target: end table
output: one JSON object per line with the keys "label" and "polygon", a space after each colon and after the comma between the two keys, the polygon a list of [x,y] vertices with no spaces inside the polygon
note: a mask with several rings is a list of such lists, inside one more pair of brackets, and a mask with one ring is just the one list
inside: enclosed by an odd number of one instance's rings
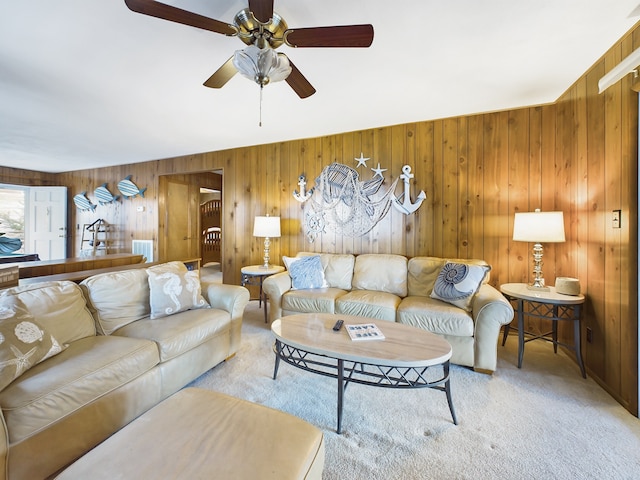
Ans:
{"label": "end table", "polygon": [[259,286],[260,289],[259,294],[259,307],[262,307],[264,302],[264,313],[265,323],[268,323],[267,310],[267,299],[262,287],[264,279],[269,276],[282,272],[286,269],[282,266],[272,265],[265,267],[262,265],[254,265],[250,266],[241,267],[241,286],[252,285]]}
{"label": "end table", "polygon": [[[532,340],[541,339],[552,342],[554,346],[554,353],[557,353],[557,346],[560,345],[575,351],[578,364],[583,378],[587,378],[581,352],[581,337],[580,324],[582,308],[585,299],[584,295],[566,295],[557,293],[554,287],[550,287],[549,291],[536,291],[527,288],[527,284],[521,283],[509,283],[500,286],[500,290],[505,297],[513,303],[517,314],[518,330],[518,368],[521,368],[524,351],[524,344]],[[537,335],[524,330],[524,316],[552,320],[552,332]],[[574,328],[574,344],[570,345],[558,342],[558,321],[572,321]],[[510,328],[509,323],[504,328],[502,344],[504,347]],[[525,304],[529,307],[525,311]],[[525,334],[529,337],[525,341]]]}

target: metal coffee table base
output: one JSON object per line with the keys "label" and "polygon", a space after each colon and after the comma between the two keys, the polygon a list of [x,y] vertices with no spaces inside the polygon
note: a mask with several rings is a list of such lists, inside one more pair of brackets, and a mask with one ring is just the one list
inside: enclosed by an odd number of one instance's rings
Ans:
{"label": "metal coffee table base", "polygon": [[[336,431],[339,435],[342,431],[343,398],[348,383],[356,383],[380,387],[405,389],[412,388],[430,388],[442,391],[446,394],[448,404],[454,425],[458,424],[452,400],[449,375],[450,365],[449,359],[440,365],[427,367],[405,367],[383,366],[339,359],[309,352],[299,348],[288,345],[276,340],[273,348],[275,355],[275,361],[273,379],[277,377],[280,360],[303,370],[338,379],[337,424]],[[438,366],[442,366],[442,374],[436,373],[435,378],[433,372]]]}

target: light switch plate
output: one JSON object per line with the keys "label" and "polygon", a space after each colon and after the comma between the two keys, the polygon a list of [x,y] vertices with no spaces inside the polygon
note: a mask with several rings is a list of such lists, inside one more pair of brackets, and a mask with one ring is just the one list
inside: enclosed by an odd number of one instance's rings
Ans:
{"label": "light switch plate", "polygon": [[621,210],[613,210],[612,215],[612,228],[616,229],[621,228]]}

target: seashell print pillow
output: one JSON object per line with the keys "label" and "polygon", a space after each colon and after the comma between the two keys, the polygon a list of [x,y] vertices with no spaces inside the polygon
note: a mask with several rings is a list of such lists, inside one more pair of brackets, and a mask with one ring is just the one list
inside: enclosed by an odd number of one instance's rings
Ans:
{"label": "seashell print pillow", "polygon": [[66,346],[62,345],[35,320],[28,312],[22,301],[14,295],[0,296],[0,390],[4,389],[14,380],[35,365],[61,352]]}
{"label": "seashell print pillow", "polygon": [[467,311],[471,311],[471,304],[475,295],[482,283],[486,275],[490,270],[489,266],[474,265],[450,262],[447,262],[440,271],[431,294],[431,298],[442,300]]}

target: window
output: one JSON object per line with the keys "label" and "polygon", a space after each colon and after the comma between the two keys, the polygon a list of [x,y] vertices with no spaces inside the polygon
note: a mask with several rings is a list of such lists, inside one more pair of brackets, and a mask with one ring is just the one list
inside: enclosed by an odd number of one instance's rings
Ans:
{"label": "window", "polygon": [[24,253],[25,237],[25,189],[20,187],[0,185],[0,229],[1,237],[20,239],[22,246],[14,253]]}

